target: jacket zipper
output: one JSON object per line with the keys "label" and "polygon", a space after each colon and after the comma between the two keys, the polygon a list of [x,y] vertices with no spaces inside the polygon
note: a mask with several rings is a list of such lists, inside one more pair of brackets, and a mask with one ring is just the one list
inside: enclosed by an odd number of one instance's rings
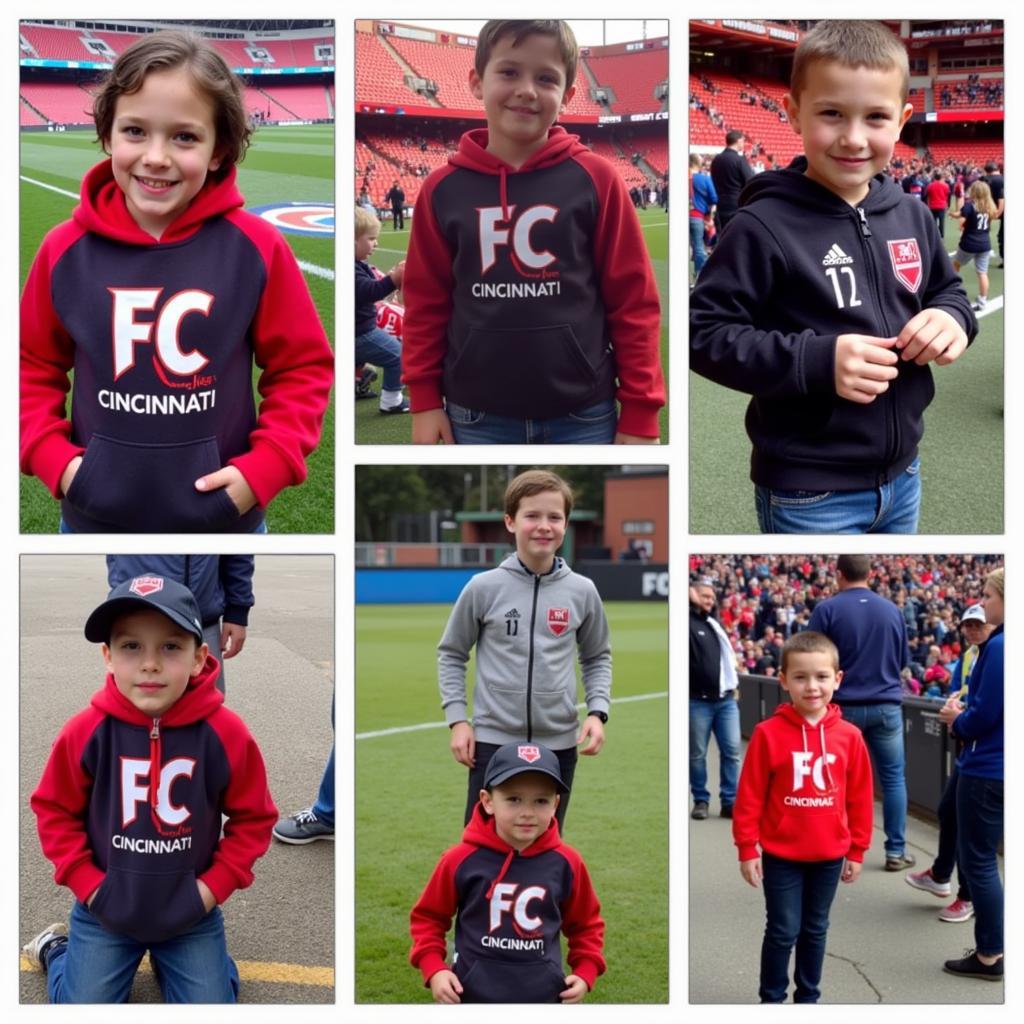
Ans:
{"label": "jacket zipper", "polygon": [[526,706],[527,741],[532,743],[532,676],[534,656],[534,641],[537,605],[539,592],[540,577],[534,575],[534,588],[530,627],[530,634],[527,677]]}
{"label": "jacket zipper", "polygon": [[149,739],[154,740],[159,739],[160,733],[159,728],[161,719],[158,717],[154,717]]}

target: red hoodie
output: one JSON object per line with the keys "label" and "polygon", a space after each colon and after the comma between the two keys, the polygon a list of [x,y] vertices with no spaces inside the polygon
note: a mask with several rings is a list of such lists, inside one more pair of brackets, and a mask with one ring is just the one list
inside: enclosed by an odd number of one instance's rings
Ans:
{"label": "red hoodie", "polygon": [[[296,260],[279,230],[243,209],[233,170],[222,180],[210,179],[158,241],[138,227],[130,213],[107,160],[88,171],[73,217],[45,237],[26,281],[21,304],[21,468],[37,476],[57,498],[62,474],[74,456],[86,456],[63,502],[64,519],[74,531],[249,532],[258,526],[266,506],[283,487],[300,483],[306,475],[304,460],[318,440],[332,380],[333,357]],[[194,480],[229,463],[239,469],[257,497],[258,507],[241,517],[225,492],[196,493]],[[258,416],[252,391],[252,361],[262,368]],[[71,369],[75,376],[70,423],[65,407]]]}
{"label": "red hoodie", "polygon": [[873,784],[869,755],[860,730],[842,719],[841,710],[832,703],[819,723],[812,725],[790,704],[779,705],[772,717],[756,725],[744,759],[733,815],[733,834],[741,862],[759,857],[758,845],[769,854],[794,861],[815,861],[841,858],[860,863],[870,845],[873,821]]}
{"label": "red hoodie", "polygon": [[487,129],[466,132],[448,165],[434,172],[425,182],[416,203],[403,290],[406,306],[402,364],[414,413],[441,407],[443,398],[474,409],[517,418],[555,418],[615,396],[621,404],[619,431],[640,436],[658,436],[657,414],[666,399],[660,359],[660,309],[655,280],[636,213],[616,169],[558,126],[550,129],[547,143],[516,170],[487,150]]}

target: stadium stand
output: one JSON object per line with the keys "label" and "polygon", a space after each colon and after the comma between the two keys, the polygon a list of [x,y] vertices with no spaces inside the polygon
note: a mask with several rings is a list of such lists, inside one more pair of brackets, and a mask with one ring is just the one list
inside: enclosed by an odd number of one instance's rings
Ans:
{"label": "stadium stand", "polygon": [[933,140],[929,142],[928,149],[936,163],[943,163],[951,160],[958,164],[965,165],[983,166],[989,160],[1002,163],[1004,156],[1004,148],[1001,140]]}
{"label": "stadium stand", "polygon": [[19,105],[19,123],[21,127],[35,126],[44,125],[48,123],[46,119],[40,115],[28,105],[23,96],[22,101]]}
{"label": "stadium stand", "polygon": [[38,57],[45,59],[80,60],[89,59],[91,54],[82,41],[84,32],[80,30],[22,23],[20,27],[22,35],[35,51]]}
{"label": "stadium stand", "polygon": [[22,98],[42,114],[47,121],[65,124],[92,124],[90,112],[92,105],[91,95],[79,85],[68,82],[21,82],[20,93]]}
{"label": "stadium stand", "polygon": [[279,107],[287,112],[287,116],[281,119],[326,119],[331,117],[324,85],[301,83],[289,84],[277,78],[260,85],[260,91],[275,102]]}
{"label": "stadium stand", "polygon": [[611,105],[612,111],[629,113],[654,112],[662,109],[662,102],[655,97],[655,87],[668,79],[668,49],[659,45],[656,49],[630,53],[587,57],[586,63],[598,84],[612,90],[616,99]]}
{"label": "stadium stand", "polygon": [[375,34],[358,31],[356,35],[356,100],[367,102],[406,105],[410,104],[425,105],[424,98],[405,86],[401,69]]}
{"label": "stadium stand", "polygon": [[119,32],[93,31],[89,34],[95,38],[102,40],[118,55],[122,52],[133,42],[140,37],[138,33]]}
{"label": "stadium stand", "polygon": [[[468,83],[468,76],[473,64],[473,49],[465,46],[453,46],[388,36],[387,41],[419,76],[437,82],[438,87],[437,98],[443,106],[455,109],[474,109],[480,107],[480,101],[473,96]],[[426,105],[427,100],[421,99],[421,104]]]}

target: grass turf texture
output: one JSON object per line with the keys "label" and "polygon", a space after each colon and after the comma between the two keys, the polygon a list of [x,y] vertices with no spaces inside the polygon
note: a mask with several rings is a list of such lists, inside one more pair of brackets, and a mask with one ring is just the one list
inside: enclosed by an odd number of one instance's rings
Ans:
{"label": "grass turf texture", "polygon": [[[443,851],[460,840],[468,771],[452,759],[438,699],[435,650],[451,607],[444,605],[399,605],[356,608],[356,717],[358,733],[429,722],[440,723],[438,728],[356,740],[356,1002],[430,1003],[429,990],[408,963],[410,911]],[[667,603],[613,602],[605,605],[611,631],[614,670],[613,699],[606,746],[597,757],[581,758],[567,818],[566,841],[583,855],[602,906],[608,971],[586,998],[586,1003],[658,1003],[668,999],[667,699],[663,697],[616,705],[616,698],[667,690]]]}
{"label": "grass turf texture", "polygon": [[[334,130],[332,126],[260,128],[238,172],[238,183],[248,207],[294,201],[331,201],[334,190]],[[333,396],[325,417],[320,444],[308,458],[308,480],[298,488],[288,488],[272,501],[267,513],[268,529],[275,533],[328,533],[334,531],[334,405]],[[20,155],[22,176],[78,194],[84,173],[104,156],[88,130],[63,133],[22,133]],[[20,263],[22,284],[45,232],[69,217],[77,200],[23,180],[20,184]],[[37,478],[21,476],[21,530],[25,533],[55,533],[59,523],[59,505]],[[333,272],[334,238],[285,235],[298,259]],[[334,338],[334,281],[306,271],[304,276],[329,340]],[[254,367],[254,394],[256,385],[260,371]]]}
{"label": "grass turf texture", "polygon": [[[669,338],[668,214],[657,206],[638,212],[656,278],[661,304],[661,359],[666,382],[669,378]],[[356,401],[355,418],[355,438],[357,443],[378,444],[411,443],[411,425],[409,417],[404,415],[385,416],[380,414],[377,399]],[[388,218],[382,221],[380,242],[372,261],[384,273],[406,256],[410,233],[409,226],[403,231],[394,231]],[[668,443],[668,404],[658,415],[661,443]],[[343,363],[339,363],[338,380],[345,381],[347,371]],[[379,390],[379,380],[373,387]],[[351,388],[346,382],[342,389]]]}
{"label": "grass turf texture", "polygon": [[[1003,373],[1004,315],[1001,307],[979,317],[979,333],[965,354],[949,367],[932,366],[937,394],[925,414],[925,434],[920,445],[922,493],[919,533],[1000,533],[1003,529]],[[753,485],[749,478],[751,444],[743,426],[749,396],[689,373],[690,478],[690,530],[694,533],[758,533]],[[1004,271],[994,265],[1000,261],[996,250],[989,268],[989,302],[1004,295]],[[947,216],[945,234],[947,252],[954,253],[959,235],[959,220]],[[960,270],[970,300],[977,298],[978,280],[973,264]]]}

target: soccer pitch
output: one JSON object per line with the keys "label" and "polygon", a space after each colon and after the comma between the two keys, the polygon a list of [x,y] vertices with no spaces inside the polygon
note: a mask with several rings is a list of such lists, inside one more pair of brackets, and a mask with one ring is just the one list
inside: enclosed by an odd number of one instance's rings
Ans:
{"label": "soccer pitch", "polygon": [[[61,133],[22,132],[20,160],[20,279],[23,283],[43,236],[53,227],[71,216],[85,172],[104,157],[91,129]],[[332,202],[334,193],[334,127],[330,125],[260,128],[238,170],[238,184],[249,207],[297,201]],[[286,489],[271,503],[266,519],[270,532],[332,533],[334,526],[334,404],[333,397],[325,418],[320,445],[307,460],[309,475],[302,487]],[[287,239],[304,270],[304,276],[329,339],[334,339],[334,240],[332,236],[314,237],[286,234]],[[21,477],[21,531],[27,533],[56,533],[60,507],[36,478]],[[254,385],[260,370],[254,367]]]}
{"label": "soccer pitch", "polygon": [[[656,278],[661,304],[661,358],[666,383],[669,379],[669,277],[668,262],[669,240],[669,214],[659,207],[650,207],[645,210],[637,210]],[[355,438],[357,443],[374,444],[411,443],[411,425],[407,416],[381,416],[376,400],[356,401]],[[409,242],[410,228],[400,231],[393,230],[390,217],[383,219],[379,245],[371,262],[386,273],[393,265],[406,257]],[[661,443],[668,443],[668,404],[660,411],[659,422]],[[339,379],[345,380],[344,363],[340,364]]]}
{"label": "soccer pitch", "polygon": [[[409,963],[409,913],[443,851],[460,840],[468,771],[451,757],[437,689],[436,647],[451,607],[447,605],[364,606],[356,608],[356,1002],[430,1003],[430,993]],[[601,903],[606,927],[605,948],[608,970],[585,1000],[589,1003],[659,1003],[668,999],[668,714],[667,603],[605,603],[611,633],[613,665],[612,706],[605,747],[597,757],[580,758],[567,818],[566,841],[582,853]]]}

